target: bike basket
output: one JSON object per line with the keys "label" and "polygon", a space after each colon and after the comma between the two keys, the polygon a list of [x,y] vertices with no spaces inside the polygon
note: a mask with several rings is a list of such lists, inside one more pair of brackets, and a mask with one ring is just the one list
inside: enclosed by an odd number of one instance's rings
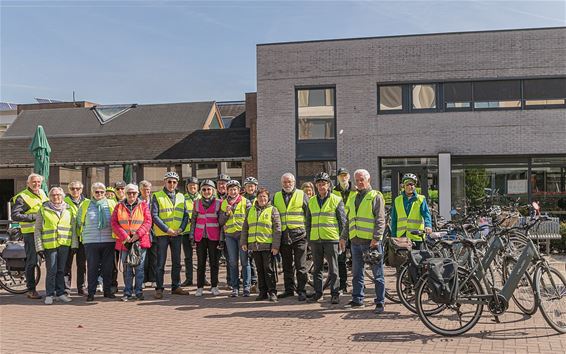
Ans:
{"label": "bike basket", "polygon": [[428,284],[430,299],[436,303],[443,304],[449,304],[453,303],[457,295],[458,283],[458,263],[449,258],[430,258],[426,263],[428,271],[427,286]]}

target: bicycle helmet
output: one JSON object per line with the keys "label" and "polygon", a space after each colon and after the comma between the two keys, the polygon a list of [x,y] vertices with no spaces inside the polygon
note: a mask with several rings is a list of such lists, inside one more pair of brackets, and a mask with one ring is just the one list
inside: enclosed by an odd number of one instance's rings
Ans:
{"label": "bicycle helmet", "polygon": [[382,261],[383,255],[376,249],[372,249],[374,250],[368,250],[363,252],[363,257],[364,263],[372,265],[376,265],[380,263]]}
{"label": "bicycle helmet", "polygon": [[403,176],[402,181],[404,184],[406,180],[411,180],[416,184],[418,181],[418,179],[416,175],[412,173],[407,173]]}
{"label": "bicycle helmet", "polygon": [[247,177],[244,181],[244,187],[247,184],[253,184],[257,186],[258,184],[258,180],[254,177]]}
{"label": "bicycle helmet", "polygon": [[163,180],[170,179],[176,179],[177,181],[179,180],[179,176],[176,172],[172,171],[165,173]]}
{"label": "bicycle helmet", "polygon": [[190,177],[186,179],[186,185],[192,184],[196,184],[198,185],[199,183],[198,178],[194,177]]}
{"label": "bicycle helmet", "polygon": [[208,179],[201,181],[200,188],[202,188],[204,186],[208,186],[213,188],[217,188],[215,186],[215,184],[212,180]]}
{"label": "bicycle helmet", "polygon": [[235,180],[231,180],[227,182],[226,187],[229,188],[234,186],[238,186],[236,187],[241,188],[241,186],[239,182],[240,181]]}
{"label": "bicycle helmet", "polygon": [[330,177],[327,173],[323,172],[321,172],[316,175],[314,180],[315,182],[315,183],[319,181],[327,181],[325,182],[331,183],[331,181]]}
{"label": "bicycle helmet", "polygon": [[220,181],[225,181],[227,182],[231,180],[230,176],[226,174],[221,174],[219,175],[217,180]]}

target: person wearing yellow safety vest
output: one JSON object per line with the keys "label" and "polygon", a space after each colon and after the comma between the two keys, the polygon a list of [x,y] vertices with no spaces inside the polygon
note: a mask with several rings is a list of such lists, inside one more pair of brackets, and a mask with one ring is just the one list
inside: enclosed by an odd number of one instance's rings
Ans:
{"label": "person wearing yellow safety vest", "polygon": [[80,204],[78,208],[74,230],[84,245],[87,262],[87,285],[88,292],[86,302],[93,302],[98,282],[99,272],[102,276],[104,297],[112,299],[116,296],[111,292],[112,271],[114,264],[114,255],[115,237],[112,232],[111,223],[111,216],[116,205],[115,201],[106,198],[105,193],[105,184],[98,182],[94,182],[91,187],[92,199],[86,199]]}
{"label": "person wearing yellow safety vest", "polygon": [[[355,188],[350,180],[350,175],[347,169],[342,167],[338,169],[337,174],[337,184],[333,189],[332,193],[340,197],[343,201],[345,205],[346,213],[348,213],[348,208],[347,203],[349,195],[355,190]],[[345,251],[340,253],[338,257],[338,263],[340,282],[340,291],[343,293],[347,293],[348,289],[347,276],[348,274],[346,262],[347,260],[346,253]],[[350,250],[350,243],[348,240],[346,247]]]}
{"label": "person wearing yellow safety vest", "polygon": [[190,236],[191,223],[190,222],[192,215],[195,200],[196,201],[202,197],[198,191],[199,187],[199,183],[197,177],[189,177],[185,182],[186,193],[184,194],[189,221],[182,235],[182,247],[184,256],[185,276],[185,281],[181,285],[182,287],[191,286],[193,285],[193,247]]}
{"label": "person wearing yellow safety vest", "polygon": [[75,248],[78,247],[77,237],[72,231],[72,225],[74,221],[74,217],[70,210],[69,206],[64,202],[64,192],[62,188],[58,187],[53,187],[49,192],[49,201],[45,202],[40,208],[36,218],[34,234],[36,251],[44,256],[46,261],[46,273],[45,283],[46,291],[45,304],[50,305],[53,303],[54,297],[58,300],[66,303],[71,302],[71,298],[65,293],[65,287],[64,272],[68,257],[71,247]]}
{"label": "person wearing yellow safety vest", "polygon": [[402,177],[403,189],[400,195],[395,198],[391,210],[391,234],[396,237],[408,237],[414,244],[414,249],[420,249],[422,242],[422,237],[411,233],[413,230],[423,231],[427,234],[432,233],[432,225],[431,214],[425,196],[417,194],[416,189],[416,185],[418,181],[417,176],[411,173],[407,173]]}
{"label": "person wearing yellow safety vest", "polygon": [[307,241],[305,221],[306,215],[308,211],[308,196],[301,190],[296,188],[296,183],[295,176],[290,173],[284,173],[281,178],[282,190],[275,193],[272,203],[277,209],[281,217],[281,223],[282,233],[280,254],[281,254],[284,277],[284,292],[277,297],[281,298],[290,297],[297,293],[299,301],[306,301],[306,296],[307,270],[306,266],[307,256]]}
{"label": "person wearing yellow safety vest", "polygon": [[48,200],[47,194],[40,188],[43,181],[43,176],[33,173],[27,177],[27,188],[15,195],[12,200],[12,206],[11,217],[13,221],[19,222],[23,237],[26,256],[25,269],[26,277],[27,297],[31,299],[41,299],[41,296],[36,292],[35,275],[35,268],[37,264],[37,255],[34,244],[34,234],[36,217],[42,204]]}
{"label": "person wearing yellow safety vest", "polygon": [[[348,303],[347,308],[359,308],[364,307],[364,254],[374,248],[383,253],[381,241],[385,228],[385,209],[383,195],[378,191],[372,190],[369,171],[360,168],[354,172],[355,185],[357,190],[352,192],[347,200],[346,207],[348,217],[344,231],[341,235],[340,246],[341,250],[345,252],[347,239],[351,241],[352,267],[352,300]],[[384,297],[385,293],[383,269],[383,261],[371,265],[373,274],[373,280],[375,287],[375,313],[382,313],[384,309]]]}
{"label": "person wearing yellow safety vest", "polygon": [[343,202],[341,198],[332,193],[332,185],[330,177],[326,172],[320,172],[315,178],[315,184],[317,191],[316,197],[310,198],[306,224],[310,247],[312,252],[314,269],[313,273],[315,294],[308,302],[319,302],[323,300],[323,277],[324,259],[328,264],[328,282],[331,293],[331,303],[336,305],[340,303],[338,266],[339,242],[340,235],[343,231],[346,221],[346,216]]}
{"label": "person wearing yellow safety vest", "polygon": [[239,182],[235,180],[230,180],[227,184],[227,195],[221,204],[219,216],[219,224],[223,226],[223,233],[220,241],[225,243],[225,250],[227,251],[230,270],[230,285],[232,288],[231,297],[237,297],[240,289],[240,273],[238,263],[241,264],[243,279],[243,296],[247,298],[250,294],[251,280],[250,282],[251,271],[248,259],[248,253],[240,249],[239,241],[244,221],[247,212],[251,206],[251,202],[240,194],[241,187]]}
{"label": "person wearing yellow safety vest", "polygon": [[[86,263],[86,256],[84,250],[84,245],[79,240],[78,248],[70,250],[68,259],[65,268],[65,284],[66,292],[70,294],[72,275],[73,258],[76,256],[76,266],[77,272],[76,277],[77,293],[80,295],[85,295]],[[83,189],[83,184],[79,181],[71,181],[68,186],[69,193],[64,200],[67,205],[74,219],[77,217],[78,207],[85,198],[82,193]]]}
{"label": "person wearing yellow safety vest", "polygon": [[151,206],[151,210],[153,222],[153,229],[158,245],[158,257],[156,291],[154,298],[159,299],[163,299],[165,265],[167,258],[167,248],[171,248],[171,260],[172,264],[171,273],[171,293],[179,295],[188,295],[189,291],[183,290],[180,286],[181,257],[182,239],[181,235],[188,222],[188,215],[184,195],[176,190],[179,179],[178,173],[170,171],[164,174],[164,185],[163,189],[157,192],[153,193]]}
{"label": "person wearing yellow safety vest", "polygon": [[[250,176],[245,179],[243,184],[244,188],[244,192],[243,196],[251,202],[252,206],[255,201],[257,196],[257,191],[259,183],[255,177]],[[257,273],[253,257],[248,257],[250,267],[251,281],[251,292],[257,292]]]}
{"label": "person wearing yellow safety vest", "polygon": [[244,222],[240,239],[241,249],[246,252],[251,249],[255,261],[258,275],[259,294],[255,301],[268,300],[272,302],[277,302],[277,298],[275,276],[275,271],[273,261],[273,257],[278,254],[281,240],[281,222],[279,213],[277,209],[269,203],[269,191],[264,188],[260,188],[253,206],[249,209]]}

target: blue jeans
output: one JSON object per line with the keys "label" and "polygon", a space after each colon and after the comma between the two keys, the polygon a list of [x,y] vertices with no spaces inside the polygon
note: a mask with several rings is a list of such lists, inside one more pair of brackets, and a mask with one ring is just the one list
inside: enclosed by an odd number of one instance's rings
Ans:
{"label": "blue jeans", "polygon": [[65,292],[65,288],[64,273],[70,247],[66,246],[59,246],[58,248],[46,250],[44,252],[46,263],[46,278],[45,282],[46,290],[46,296],[62,296]]}
{"label": "blue jeans", "polygon": [[168,236],[167,235],[155,237],[158,244],[158,258],[156,274],[156,289],[164,290],[164,278],[165,266],[167,258],[167,248],[170,247],[171,251],[171,260],[172,264],[171,273],[171,277],[172,281],[171,286],[173,290],[177,289],[180,285],[181,258],[182,236]]}
{"label": "blue jeans", "polygon": [[135,295],[142,295],[142,286],[144,278],[144,264],[146,253],[146,249],[141,249],[141,261],[138,266],[134,267],[127,265],[126,260],[127,255],[129,251],[121,251],[120,257],[123,265],[123,269],[124,287],[123,294],[127,296],[132,296],[132,288],[135,272]]}
{"label": "blue jeans", "polygon": [[[364,269],[363,252],[369,249],[369,242],[366,244],[351,244],[352,264],[352,284],[353,288],[352,295],[352,301],[358,303],[362,303],[365,297],[364,290]],[[373,279],[375,286],[375,292],[376,296],[374,300],[375,304],[383,305],[385,292],[384,275],[383,260],[379,264],[372,266]],[[383,248],[380,241],[378,248],[379,252],[383,252]]]}
{"label": "blue jeans", "polygon": [[245,290],[250,290],[251,275],[251,271],[250,264],[248,258],[248,252],[241,250],[239,243],[239,239],[234,237],[226,236],[225,241],[226,248],[228,253],[228,257],[230,270],[230,285],[235,289],[239,289],[239,277],[238,258],[241,264],[243,276],[243,286]]}

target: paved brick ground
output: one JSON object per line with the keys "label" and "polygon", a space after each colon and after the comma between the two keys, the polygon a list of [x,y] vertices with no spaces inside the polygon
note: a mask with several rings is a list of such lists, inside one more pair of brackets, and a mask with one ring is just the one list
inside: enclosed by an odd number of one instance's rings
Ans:
{"label": "paved brick ground", "polygon": [[[456,338],[446,338],[430,333],[419,320],[400,305],[388,304],[383,315],[373,315],[371,306],[358,310],[347,310],[342,307],[349,300],[343,296],[341,305],[299,303],[296,299],[283,299],[277,304],[254,302],[252,298],[229,298],[226,290],[218,298],[207,295],[202,298],[166,294],[163,300],[152,300],[153,290],[145,290],[146,301],[124,303],[118,300],[108,300],[98,296],[95,303],[85,303],[84,298],[74,295],[72,303],[47,306],[40,300],[32,300],[0,292],[0,352],[171,352],[307,352],[330,353],[336,352],[457,353],[562,353],[566,352],[566,335],[557,335],[547,326],[539,312],[531,318],[519,314],[514,306],[502,318],[502,323],[496,325],[486,313],[479,323],[471,332]],[[44,290],[42,278],[40,290]]]}

